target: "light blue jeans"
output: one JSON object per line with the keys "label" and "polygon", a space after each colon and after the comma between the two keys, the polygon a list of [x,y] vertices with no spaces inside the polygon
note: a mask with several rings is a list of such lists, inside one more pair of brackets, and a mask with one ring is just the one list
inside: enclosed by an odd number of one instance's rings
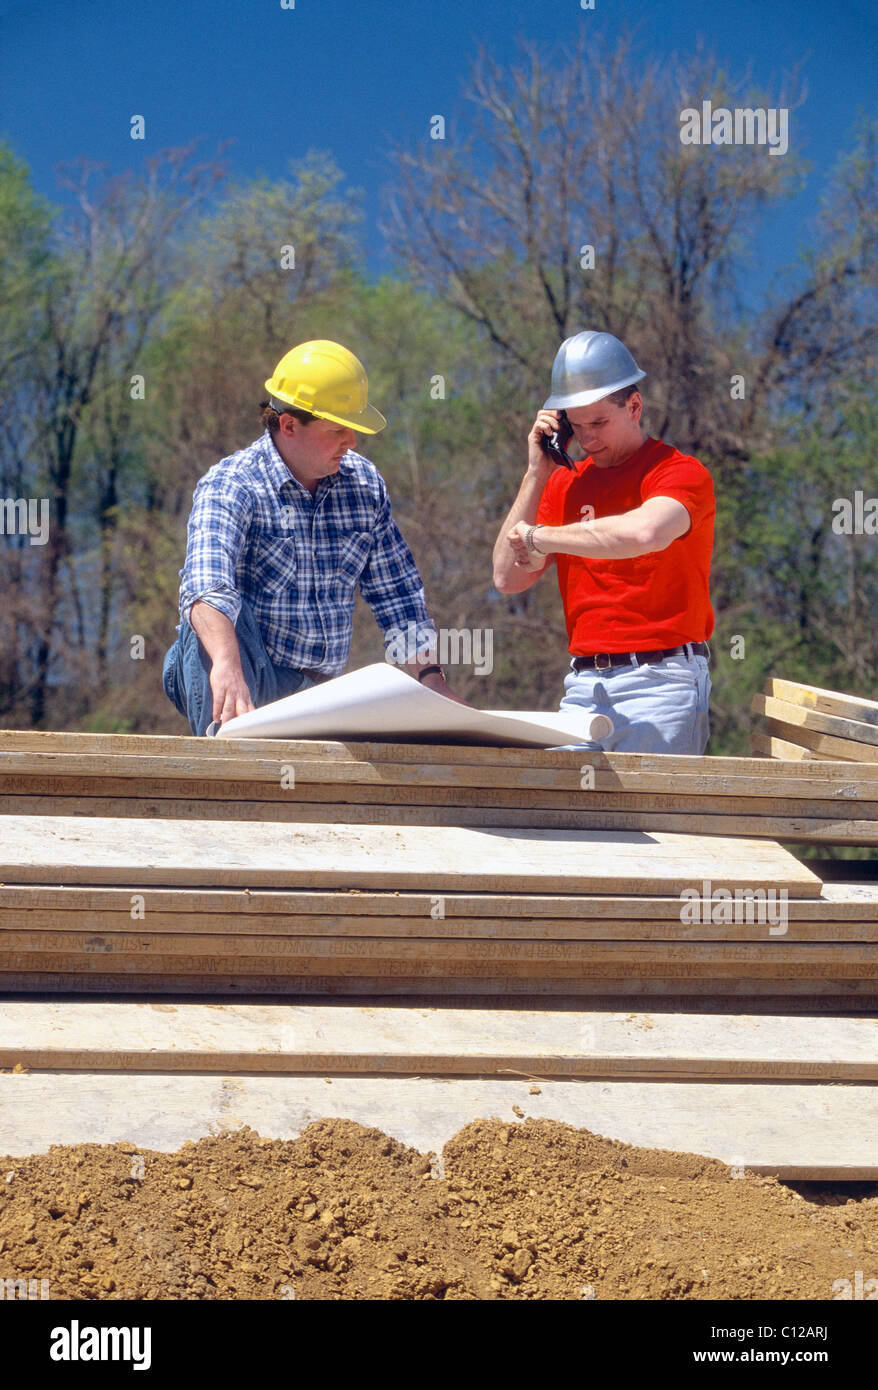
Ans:
{"label": "light blue jeans", "polygon": [[[188,720],[193,734],[203,737],[212,723],[213,695],[210,683],[212,662],[188,621],[181,619],[177,640],[166,653],[163,665],[162,682],[166,696]],[[235,627],[245,680],[256,708],[312,686],[316,681],[303,671],[274,665],[269,656],[250,605],[244,600]]]}
{"label": "light blue jeans", "polygon": [[581,710],[609,715],[615,731],[604,740],[564,746],[568,748],[607,751],[701,755],[705,752],[709,737],[709,701],[711,686],[707,656],[676,655],[652,664],[619,666],[606,670],[572,670],[565,678],[565,694],[559,707],[562,714]]}

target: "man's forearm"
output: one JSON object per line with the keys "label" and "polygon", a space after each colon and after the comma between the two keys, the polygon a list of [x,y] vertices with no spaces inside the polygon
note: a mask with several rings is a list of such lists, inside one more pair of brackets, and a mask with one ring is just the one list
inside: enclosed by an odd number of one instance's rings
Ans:
{"label": "man's forearm", "polygon": [[552,553],[599,559],[625,559],[634,558],[664,548],[656,539],[648,539],[624,514],[596,519],[590,522],[576,523],[563,526],[541,526],[533,533],[533,541],[538,553],[547,555]]}
{"label": "man's forearm", "polygon": [[542,495],[551,472],[550,467],[538,473],[528,468],[522,481],[517,497],[498,534],[493,553],[494,583],[499,590],[508,592],[522,587],[522,571],[516,568],[507,540],[509,531],[519,522],[534,524]]}
{"label": "man's forearm", "polygon": [[226,615],[202,600],[198,600],[192,606],[189,620],[201,643],[214,665],[237,667],[241,666],[240,650],[234,625]]}

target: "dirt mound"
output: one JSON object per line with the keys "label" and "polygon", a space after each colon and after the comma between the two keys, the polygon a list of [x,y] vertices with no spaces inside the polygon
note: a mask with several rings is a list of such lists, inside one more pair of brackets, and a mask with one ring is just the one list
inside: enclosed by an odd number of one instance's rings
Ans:
{"label": "dirt mound", "polygon": [[314,1123],[295,1141],[266,1140],[248,1129],[187,1143],[175,1154],[136,1150],[134,1144],[54,1146],[47,1155],[0,1159],[0,1278],[25,1280],[35,1297],[48,1279],[48,1297],[111,1299],[373,1298],[384,1299],[671,1299],[832,1298],[835,1280],[878,1277],[878,1195],[871,1185],[847,1201],[753,1176],[732,1177],[726,1166],[696,1156],[635,1148],[554,1122],[530,1119],[518,1125],[483,1120],[465,1127],[444,1149],[445,1177],[438,1178],[429,1159],[380,1132],[342,1119]]}

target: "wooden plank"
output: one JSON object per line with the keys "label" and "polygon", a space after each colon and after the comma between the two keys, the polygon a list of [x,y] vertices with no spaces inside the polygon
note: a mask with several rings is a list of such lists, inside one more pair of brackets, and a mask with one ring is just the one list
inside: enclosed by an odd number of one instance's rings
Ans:
{"label": "wooden plank", "polygon": [[300,960],[333,962],[331,968],[365,974],[380,962],[415,962],[418,969],[434,963],[492,961],[500,965],[531,964],[536,973],[546,967],[580,967],[591,974],[606,966],[605,974],[650,973],[680,966],[695,974],[709,969],[719,976],[732,966],[741,977],[751,969],[762,974],[798,974],[800,968],[815,967],[814,973],[878,978],[878,946],[867,943],[790,943],[785,936],[771,936],[766,925],[756,941],[698,940],[535,939],[500,937],[413,937],[273,935],[242,939],[230,933],[78,933],[64,930],[4,931],[0,936],[0,961],[6,969],[18,969],[20,959],[46,955],[76,962],[71,968],[105,968],[111,955],[122,969],[156,969],[155,960],[171,963],[163,968],[174,969],[174,957],[205,958],[205,969],[221,968],[224,956],[252,963],[247,968],[254,972],[283,970],[289,962],[298,970]]}
{"label": "wooden plank", "polygon": [[[0,972],[57,972],[74,975],[114,972],[133,975],[196,974],[208,978],[234,970],[241,976],[305,977],[310,976],[444,978],[514,977],[528,979],[629,979],[772,981],[780,993],[793,981],[850,981],[858,986],[869,980],[878,989],[878,965],[875,946],[867,944],[770,945],[750,943],[593,942],[381,940],[369,938],[326,940],[283,937],[284,954],[267,955],[260,940],[247,952],[193,952],[153,951],[9,950],[0,942]],[[233,947],[233,938],[220,938]]]}
{"label": "wooden plank", "polygon": [[350,743],[324,740],[212,739],[183,736],[96,734],[62,731],[0,730],[0,751],[21,751],[105,754],[111,756],[157,756],[209,758],[216,761],[239,758],[287,760],[291,756],[325,759],[364,759],[530,767],[575,766],[579,754],[516,748],[482,747],[463,744]]}
{"label": "wooden plank", "polygon": [[770,885],[807,897],[819,896],[820,880],[781,847],[769,841],[609,831],[520,830],[509,834],[492,828],[428,827],[263,823],[255,836],[247,823],[227,821],[207,824],[180,820],[115,820],[99,818],[5,816],[0,819],[0,881],[9,882],[117,883],[209,886],[421,888],[437,894],[447,891],[619,891],[637,894],[676,893],[704,880],[728,888]]}
{"label": "wooden plank", "polygon": [[769,696],[755,694],[751,703],[751,709],[755,712],[797,728],[820,734],[824,734],[862,745],[866,745],[872,749],[871,757],[878,760],[878,728],[863,721],[843,718]]}
{"label": "wooden plank", "polygon": [[[820,760],[823,755],[801,745],[776,737],[772,737],[759,731],[752,731],[750,735],[750,744],[753,751],[779,760],[812,761]],[[848,767],[859,768],[859,764],[851,763],[846,760],[838,760],[845,762]],[[820,766],[827,766],[823,761]]]}
{"label": "wooden plank", "polygon": [[[87,912],[120,915],[164,913],[202,913],[207,916],[278,915],[289,917],[328,916],[408,916],[431,920],[441,909],[447,919],[491,916],[506,919],[598,919],[631,916],[634,911],[639,919],[679,919],[682,898],[607,894],[503,894],[451,892],[443,896],[440,909],[434,895],[427,892],[323,892],[309,888],[297,891],[202,888],[55,887],[44,884],[0,884],[0,912]],[[789,918],[811,922],[823,920],[874,922],[878,919],[878,882],[846,880],[841,883],[824,883],[817,898],[788,897]],[[703,884],[697,902],[712,910],[725,899],[703,891]],[[838,860],[844,867],[853,860]]]}
{"label": "wooden plank", "polygon": [[878,726],[878,701],[866,698],[833,691],[772,677],[768,679],[765,690],[766,695],[809,709]]}
{"label": "wooden plank", "polygon": [[505,1009],[430,1009],[294,1004],[181,1004],[162,1010],[137,1002],[5,1001],[0,1001],[0,1068],[125,1071],[359,1074],[601,1076],[661,1079],[670,1077],[829,1080],[878,1080],[878,1025],[871,1019],[752,1017],[730,1014],[663,1014]]}
{"label": "wooden plank", "polygon": [[[353,826],[370,825],[441,827],[491,827],[495,829],[559,831],[652,831],[691,835],[777,840],[800,843],[878,845],[878,822],[834,815],[830,817],[783,817],[699,815],[643,811],[504,809],[488,806],[417,806],[393,804],[311,804],[299,802],[288,805],[272,803],[270,814],[276,824],[324,823],[330,813],[334,821]],[[67,817],[139,820],[143,818],[203,822],[225,821],[230,813],[230,803],[203,801],[35,797],[0,798],[0,816]],[[265,823],[266,802],[234,802],[234,815],[238,821]]]}
{"label": "wooden plank", "polygon": [[[341,742],[321,740],[211,739],[177,736],[116,735],[57,732],[0,730],[0,752],[45,752],[102,754],[112,756],[157,756],[207,758],[217,762],[236,758],[287,761],[291,758],[373,761],[465,766],[539,768],[578,768],[583,760],[605,755],[568,751],[468,745],[385,742]],[[637,759],[646,755],[620,755]]]}
{"label": "wooden plank", "polygon": [[0,995],[41,994],[135,994],[147,1000],[156,995],[184,997],[223,996],[245,999],[265,996],[304,997],[320,1002],[326,997],[368,997],[372,1000],[404,998],[412,1005],[436,997],[492,1000],[504,997],[563,1000],[589,999],[589,1007],[634,1007],[642,996],[661,1003],[662,1007],[683,1007],[687,998],[698,997],[700,1007],[736,1007],[745,999],[748,1013],[760,1009],[872,1014],[878,1009],[878,988],[873,980],[788,979],[780,987],[776,979],[638,978],[523,978],[507,975],[368,976],[316,975],[169,974],[149,975],[107,971],[86,974],[53,970],[21,970],[0,972]]}
{"label": "wooden plank", "polygon": [[[636,920],[679,920],[682,900],[677,896],[627,896],[616,894],[446,894],[439,907],[432,893],[351,891],[215,889],[145,887],[141,888],[0,884],[0,911],[4,913],[45,911],[54,914],[77,912],[128,917],[137,930],[156,914],[203,914],[210,920],[224,915],[301,918],[313,915],[338,918],[400,915],[428,922],[441,910],[446,920],[494,917],[512,922],[530,919],[565,920],[626,919],[636,912]],[[788,897],[787,908],[791,920],[813,921],[834,920],[878,921],[878,882],[824,882],[817,898]],[[700,902],[712,910],[724,900],[704,892],[703,885],[698,885]],[[266,930],[280,930],[272,923]]]}
{"label": "wooden plank", "polygon": [[302,760],[289,758],[286,762],[105,756],[44,753],[0,753],[0,786],[5,794],[72,796],[214,798],[287,802],[302,798],[318,800],[418,799],[424,795],[437,803],[517,805],[526,796],[528,804],[574,806],[601,796],[651,798],[660,809],[663,798],[703,799],[702,809],[731,809],[724,803],[764,801],[807,799],[819,804],[856,799],[875,805],[878,795],[875,779],[854,768],[845,772],[832,763],[817,776],[726,776],[707,771],[694,774],[596,770],[584,787],[583,769],[524,768]]}
{"label": "wooden plank", "polygon": [[[587,764],[599,772],[721,777],[756,778],[778,775],[763,759],[688,755],[606,753],[375,743],[346,744],[312,740],[212,740],[175,736],[115,735],[32,731],[0,731],[0,752],[64,753],[170,757],[175,760],[191,758],[217,766],[229,759],[282,763],[325,760],[373,763],[413,763],[425,766],[475,766],[498,769],[522,768],[532,773],[541,769],[578,771]],[[784,777],[820,776],[821,768],[784,768]],[[878,767],[858,768],[858,777],[878,779]],[[822,769],[830,776],[838,771],[829,760]]]}
{"label": "wooden plank", "polygon": [[878,749],[870,745],[813,731],[797,724],[791,724],[773,717],[765,716],[765,727],[768,733],[788,741],[796,741],[801,745],[826,757],[836,757],[843,760],[878,766]]}
{"label": "wooden plank", "polygon": [[267,1139],[296,1139],[314,1119],[337,1117],[379,1130],[424,1153],[441,1154],[445,1144],[466,1125],[486,1115],[497,1115],[515,1126],[521,1117],[559,1121],[626,1143],[652,1149],[698,1153],[726,1164],[735,1172],[770,1173],[787,1180],[870,1181],[878,1178],[874,1136],[878,1131],[878,1088],[868,1083],[629,1081],[543,1079],[538,1094],[531,1094],[530,1078],[461,1078],[453,1084],[438,1078],[337,1076],[330,1087],[318,1076],[240,1075],[232,1081],[213,1075],[95,1073],[0,1075],[0,1151],[16,1156],[48,1152],[51,1145],[134,1143],[148,1157],[149,1151],[175,1152],[187,1141],[247,1126]]}
{"label": "wooden plank", "polygon": [[[132,920],[127,912],[0,912],[0,943],[7,948],[27,949],[22,935],[45,932],[78,934],[81,949],[102,950],[99,940],[107,933],[122,933],[135,938],[147,931],[151,938],[198,936],[278,938],[315,935],[356,938],[366,936],[396,937],[568,940],[765,941],[768,921],[724,922],[717,903],[717,921],[711,921],[709,907],[704,910],[705,922],[679,921],[680,905],[677,901],[677,916],[652,921],[633,914],[628,918],[565,919],[451,918],[387,916],[315,916],[283,917],[277,914],[148,913],[144,919]],[[844,920],[787,921],[784,941],[843,942],[878,942],[878,913],[869,921]]]}
{"label": "wooden plank", "polygon": [[[583,752],[553,750],[477,749],[456,751],[472,751],[488,755],[483,761],[493,766],[581,770],[585,766],[591,766],[597,772],[623,774],[725,777],[758,779],[777,775],[778,771],[757,757]],[[386,745],[362,744],[348,746],[341,751],[345,757],[374,762],[407,761],[426,764],[450,761],[442,756],[449,751],[420,745]],[[823,766],[812,768],[783,768],[784,777],[818,777],[824,772],[831,777],[838,774],[832,760],[823,760]],[[297,757],[324,757],[324,752],[314,753],[314,745],[301,741],[291,741],[286,747],[286,760],[295,762]],[[865,779],[878,780],[878,767],[872,765],[857,769],[857,777]],[[520,762],[512,762],[512,754],[523,755]],[[323,745],[324,749],[340,749],[342,745]]]}
{"label": "wooden plank", "polygon": [[[0,789],[6,799],[18,796],[83,799],[180,800],[258,801],[263,815],[268,807],[303,804],[409,804],[523,808],[680,811],[720,814],[828,816],[853,810],[864,820],[878,816],[878,783],[857,778],[856,767],[849,774],[835,764],[834,778],[751,779],[668,776],[632,773],[613,776],[618,785],[611,787],[611,774],[596,774],[602,785],[580,787],[578,773],[559,773],[570,785],[544,788],[510,780],[510,770],[486,770],[492,778],[505,777],[509,786],[439,785],[429,776],[409,784],[380,780],[372,784],[358,774],[369,765],[351,764],[352,781],[335,783],[299,778],[297,767],[295,785],[282,789],[279,781],[241,781],[143,776],[75,776],[28,773],[0,776]],[[544,780],[551,774],[539,772]]]}

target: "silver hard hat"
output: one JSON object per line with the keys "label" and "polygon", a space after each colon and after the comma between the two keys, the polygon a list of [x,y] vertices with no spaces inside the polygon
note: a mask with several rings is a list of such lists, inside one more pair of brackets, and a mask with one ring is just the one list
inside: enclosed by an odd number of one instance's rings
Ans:
{"label": "silver hard hat", "polygon": [[646,373],[639,369],[633,357],[623,343],[607,332],[583,331],[565,340],[558,351],[553,364],[551,395],[544,404],[544,409],[568,409],[591,404],[624,387],[643,379]]}

